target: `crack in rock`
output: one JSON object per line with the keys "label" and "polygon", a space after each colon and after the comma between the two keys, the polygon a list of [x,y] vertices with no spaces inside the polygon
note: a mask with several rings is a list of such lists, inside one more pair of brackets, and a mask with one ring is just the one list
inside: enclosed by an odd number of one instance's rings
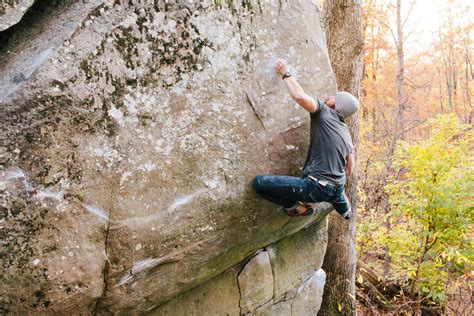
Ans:
{"label": "crack in rock", "polygon": [[108,257],[108,247],[107,249],[109,231],[110,227],[110,209],[107,218],[107,223],[104,242],[104,250],[106,258],[103,269],[102,270],[103,282],[103,286],[102,295],[98,298],[93,311],[93,315],[97,315],[102,304],[105,300],[106,299],[108,286],[107,279],[110,265]]}

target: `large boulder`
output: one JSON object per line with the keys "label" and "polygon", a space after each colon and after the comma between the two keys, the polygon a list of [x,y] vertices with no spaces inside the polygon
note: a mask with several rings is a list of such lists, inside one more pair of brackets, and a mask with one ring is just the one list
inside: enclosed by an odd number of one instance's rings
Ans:
{"label": "large boulder", "polygon": [[[316,5],[310,1],[108,1],[90,0],[70,3],[42,1],[30,9],[24,19],[0,38],[0,99],[2,115],[0,188],[3,198],[0,213],[1,238],[0,259],[4,273],[0,277],[1,310],[16,314],[41,312],[74,313],[141,313],[161,305],[178,295],[206,282],[246,259],[259,249],[310,226],[329,213],[328,205],[320,204],[318,214],[307,218],[291,219],[278,211],[278,207],[257,197],[249,186],[254,175],[264,173],[299,174],[307,147],[309,116],[290,99],[281,80],[272,73],[276,56],[287,58],[294,67],[293,72],[308,93],[319,98],[335,91],[335,82],[329,63]],[[270,251],[270,256],[286,250],[287,244]],[[299,280],[283,284],[299,285]]]}

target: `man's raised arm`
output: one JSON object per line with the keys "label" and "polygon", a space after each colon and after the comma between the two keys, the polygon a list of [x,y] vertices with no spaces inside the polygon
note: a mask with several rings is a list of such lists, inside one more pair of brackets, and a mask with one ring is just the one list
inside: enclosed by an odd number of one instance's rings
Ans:
{"label": "man's raised arm", "polygon": [[287,62],[283,59],[279,59],[276,66],[276,71],[279,76],[283,76],[284,81],[291,96],[296,103],[297,103],[310,113],[315,113],[318,109],[318,105],[312,97],[305,93],[301,86],[298,83],[294,77],[287,72],[288,68]]}

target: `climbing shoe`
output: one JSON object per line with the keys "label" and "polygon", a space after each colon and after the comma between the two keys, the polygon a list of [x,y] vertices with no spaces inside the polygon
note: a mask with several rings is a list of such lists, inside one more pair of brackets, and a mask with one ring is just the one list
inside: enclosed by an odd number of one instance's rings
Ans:
{"label": "climbing shoe", "polygon": [[287,210],[286,211],[288,216],[292,217],[309,216],[314,214],[314,211],[312,207],[308,204],[303,203],[299,202],[294,208]]}

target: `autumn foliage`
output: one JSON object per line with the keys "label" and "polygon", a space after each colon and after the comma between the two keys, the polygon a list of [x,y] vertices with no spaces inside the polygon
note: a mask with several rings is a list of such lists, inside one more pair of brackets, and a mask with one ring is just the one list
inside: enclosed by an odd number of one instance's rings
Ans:
{"label": "autumn foliage", "polygon": [[365,40],[364,78],[361,99],[362,106],[358,168],[360,197],[357,239],[359,270],[356,280],[359,287],[358,297],[364,311],[393,314],[419,314],[423,313],[469,315],[471,308],[474,254],[473,250],[473,162],[474,152],[472,127],[473,111],[472,22],[470,18],[469,1],[455,1],[429,2],[443,12],[436,28],[429,33],[430,41],[426,41],[427,35],[417,28],[421,26],[414,13],[428,2],[403,0],[368,0],[363,3],[363,28]]}

